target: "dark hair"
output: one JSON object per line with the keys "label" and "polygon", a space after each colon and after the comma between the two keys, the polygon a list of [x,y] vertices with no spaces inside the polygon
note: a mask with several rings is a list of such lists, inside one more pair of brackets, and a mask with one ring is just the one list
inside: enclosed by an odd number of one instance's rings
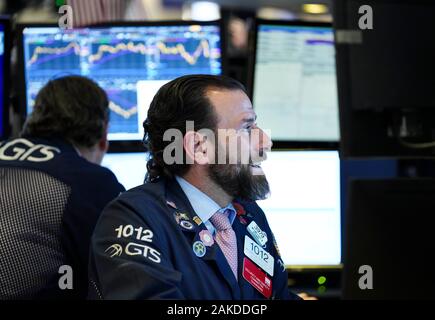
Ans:
{"label": "dark hair", "polygon": [[62,139],[67,141],[74,145],[82,147],[92,147],[103,137],[104,129],[108,122],[109,118],[108,98],[103,89],[98,86],[95,82],[85,77],[79,76],[65,76],[49,81],[39,92],[36,98],[33,111],[28,118],[20,135],[42,138],[57,139]]}
{"label": "dark hair", "polygon": [[184,135],[186,132],[186,121],[194,121],[194,131],[205,129],[216,130],[217,120],[213,107],[207,96],[207,89],[239,90],[246,92],[244,86],[239,82],[231,78],[225,76],[203,75],[186,75],[173,80],[161,87],[151,102],[147,117],[143,124],[145,133],[143,141],[146,148],[150,153],[147,165],[147,172],[146,181],[152,181],[161,176],[172,177],[175,175],[182,175],[186,173],[189,167],[185,160],[185,154],[183,151],[183,164],[173,164],[169,165],[164,162],[163,155],[164,148],[174,141],[163,141],[163,136],[166,130],[171,129],[178,129]]}

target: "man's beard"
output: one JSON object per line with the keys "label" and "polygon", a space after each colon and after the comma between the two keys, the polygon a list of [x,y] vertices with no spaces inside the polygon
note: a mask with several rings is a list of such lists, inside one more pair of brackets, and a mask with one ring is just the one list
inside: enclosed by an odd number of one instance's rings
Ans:
{"label": "man's beard", "polygon": [[265,175],[254,175],[251,171],[250,166],[246,164],[211,164],[209,167],[209,173],[212,180],[216,183],[230,196],[244,200],[253,201],[266,199],[270,192],[269,185]]}

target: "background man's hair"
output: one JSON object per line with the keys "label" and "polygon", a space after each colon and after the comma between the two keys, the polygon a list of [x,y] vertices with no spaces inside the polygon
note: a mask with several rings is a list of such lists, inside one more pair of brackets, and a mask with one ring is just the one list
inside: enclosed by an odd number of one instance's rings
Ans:
{"label": "background man's hair", "polygon": [[39,92],[36,98],[33,111],[25,122],[21,135],[39,138],[58,139],[63,139],[78,147],[92,147],[102,138],[109,119],[108,99],[105,91],[101,88],[93,81],[85,77],[79,76],[66,76],[49,81]]}
{"label": "background man's hair", "polygon": [[231,78],[223,76],[203,75],[186,75],[178,78],[162,86],[154,97],[150,105],[147,117],[143,125],[145,134],[143,142],[146,148],[150,153],[147,165],[147,172],[146,181],[152,181],[161,176],[172,177],[175,175],[184,175],[188,170],[189,166],[186,162],[185,154],[183,149],[183,164],[173,164],[169,165],[164,162],[163,155],[164,149],[173,141],[163,141],[163,136],[166,130],[171,129],[178,129],[184,135],[186,132],[186,121],[194,121],[194,130],[209,129],[215,131],[217,124],[217,118],[214,112],[213,106],[207,96],[207,90],[211,89],[230,90],[240,90],[246,93],[246,90],[241,83]]}

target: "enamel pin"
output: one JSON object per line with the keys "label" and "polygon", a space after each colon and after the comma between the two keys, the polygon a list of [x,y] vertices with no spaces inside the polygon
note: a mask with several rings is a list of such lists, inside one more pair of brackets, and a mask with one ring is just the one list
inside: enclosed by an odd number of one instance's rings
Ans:
{"label": "enamel pin", "polygon": [[214,240],[212,235],[211,234],[208,230],[203,230],[199,232],[199,236],[202,242],[203,242],[205,246],[212,246],[214,244]]}
{"label": "enamel pin", "polygon": [[177,208],[174,202],[168,200],[166,201],[167,205],[168,205],[173,208],[176,209],[177,209]]}
{"label": "enamel pin", "polygon": [[180,220],[180,226],[187,230],[192,230],[194,227],[192,223],[186,220],[182,220],[181,222]]}
{"label": "enamel pin", "polygon": [[200,258],[204,256],[206,252],[206,248],[202,241],[197,241],[193,243],[193,251],[197,257],[201,257]]}
{"label": "enamel pin", "polygon": [[185,213],[180,212],[176,212],[175,214],[174,212],[174,217],[178,225],[179,223],[180,225],[180,222],[184,220],[188,221],[189,219],[188,215]]}
{"label": "enamel pin", "polygon": [[198,216],[194,216],[193,219],[194,222],[198,225],[199,225],[203,222],[202,221]]}

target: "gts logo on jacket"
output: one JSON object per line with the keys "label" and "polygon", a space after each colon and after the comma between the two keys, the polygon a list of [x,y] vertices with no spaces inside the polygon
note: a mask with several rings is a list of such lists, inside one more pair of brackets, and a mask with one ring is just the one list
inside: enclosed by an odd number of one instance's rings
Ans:
{"label": "gts logo on jacket", "polygon": [[44,162],[48,161],[54,158],[56,153],[62,152],[57,148],[48,145],[40,144],[35,144],[26,139],[20,138],[8,142],[1,146],[0,147],[0,160],[11,161],[17,161]]}

